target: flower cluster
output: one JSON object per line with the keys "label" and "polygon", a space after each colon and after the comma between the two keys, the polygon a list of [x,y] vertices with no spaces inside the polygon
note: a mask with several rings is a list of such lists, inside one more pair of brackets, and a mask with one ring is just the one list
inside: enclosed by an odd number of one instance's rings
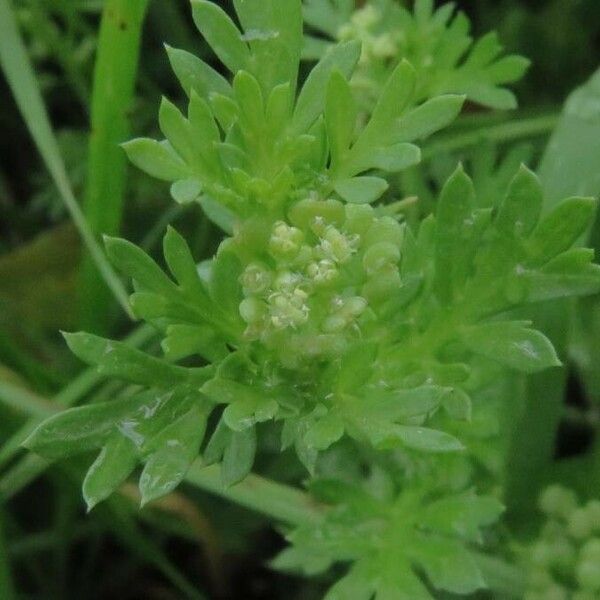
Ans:
{"label": "flower cluster", "polygon": [[340,27],[337,34],[338,39],[345,41],[356,39],[360,40],[362,51],[360,61],[360,65],[367,65],[373,61],[391,59],[398,55],[399,50],[398,37],[402,35],[402,31],[397,31],[395,36],[393,31],[377,31],[382,22],[382,13],[374,5],[366,5],[353,13],[349,21]]}
{"label": "flower cluster", "polygon": [[600,594],[600,501],[592,500],[582,505],[571,490],[555,485],[546,489],[540,497],[540,507],[547,519],[540,536],[528,552],[529,574],[528,589],[524,600],[596,600]]}
{"label": "flower cluster", "polygon": [[248,341],[256,340],[270,347],[287,348],[281,360],[287,366],[292,367],[303,361],[342,353],[349,340],[361,335],[363,324],[374,319],[379,301],[400,284],[399,263],[403,229],[397,220],[389,216],[380,216],[372,206],[345,204],[332,198],[325,201],[308,197],[292,206],[286,220],[277,220],[267,229],[260,247],[244,248],[245,241],[249,237],[243,227],[233,239],[243,257],[253,257],[245,266],[240,279],[244,296],[239,311],[246,324],[245,337]]}

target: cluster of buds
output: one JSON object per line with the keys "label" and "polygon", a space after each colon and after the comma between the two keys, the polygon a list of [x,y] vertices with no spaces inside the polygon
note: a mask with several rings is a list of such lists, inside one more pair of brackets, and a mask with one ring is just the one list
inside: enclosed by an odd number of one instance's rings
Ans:
{"label": "cluster of buds", "polygon": [[355,40],[360,40],[362,47],[362,52],[360,62],[364,65],[369,63],[373,59],[385,60],[397,56],[398,52],[398,47],[392,35],[388,32],[377,32],[378,27],[382,22],[382,14],[377,8],[368,4],[354,12],[349,22],[341,26],[338,31],[337,36],[340,41]]}
{"label": "cluster of buds", "polygon": [[265,238],[265,245],[246,266],[241,276],[244,299],[240,305],[240,314],[247,325],[246,339],[259,340],[268,345],[280,345],[285,335],[285,345],[298,355],[319,356],[332,348],[339,349],[344,336],[360,333],[360,319],[381,300],[392,287],[400,285],[399,264],[402,228],[394,218],[377,216],[375,209],[369,206],[345,205],[335,200],[306,199],[294,205],[285,220],[278,220],[271,225]]}
{"label": "cluster of buds", "polygon": [[600,500],[592,500],[583,505],[579,503],[577,497],[571,490],[555,485],[546,489],[540,497],[540,507],[547,519],[540,536],[529,550],[527,559],[529,570],[528,588],[524,598],[528,600],[597,600],[600,596]]}

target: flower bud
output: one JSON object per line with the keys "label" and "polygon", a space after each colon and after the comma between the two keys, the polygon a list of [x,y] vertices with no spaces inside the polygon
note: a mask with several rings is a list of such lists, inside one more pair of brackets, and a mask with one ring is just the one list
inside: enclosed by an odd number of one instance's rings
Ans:
{"label": "flower bud", "polygon": [[240,282],[243,288],[245,294],[260,294],[266,291],[270,286],[272,279],[272,274],[265,266],[258,263],[251,263],[245,269],[240,278]]}
{"label": "flower bud", "polygon": [[307,294],[298,288],[291,292],[275,293],[269,298],[271,321],[274,327],[278,329],[282,329],[288,327],[296,327],[303,324],[308,320],[309,314],[309,308],[306,303]]}
{"label": "flower bud", "polygon": [[380,59],[388,58],[396,55],[397,49],[395,42],[390,34],[384,34],[376,37],[373,41],[371,47],[371,52],[374,57]]}
{"label": "flower bud", "polygon": [[360,235],[362,237],[369,229],[373,223],[375,216],[375,212],[372,206],[365,204],[347,204],[345,210],[346,220],[344,224],[344,228],[348,233]]}
{"label": "flower bud", "polygon": [[324,320],[322,327],[323,331],[330,333],[341,331],[354,321],[355,319],[363,313],[367,306],[367,301],[359,296],[344,299],[337,297],[333,299],[332,303],[334,312]]}
{"label": "flower bud", "polygon": [[367,29],[377,24],[381,18],[381,14],[373,5],[366,5],[365,7],[355,11],[351,18],[352,23],[356,25],[357,27]]}
{"label": "flower bud", "polygon": [[328,226],[324,233],[323,237],[319,246],[320,251],[325,258],[338,263],[343,264],[349,260],[358,247],[360,239],[357,235],[346,236],[333,226]]}
{"label": "flower bud", "polygon": [[[303,231],[314,230],[315,223],[320,223],[324,226],[323,229],[328,225],[341,226],[345,218],[344,205],[335,199],[319,200],[311,198],[307,198],[296,203],[289,211],[289,218],[292,224]],[[318,231],[316,235],[321,235]]]}
{"label": "flower bud", "polygon": [[279,221],[274,224],[271,236],[269,240],[269,250],[274,257],[290,260],[294,258],[298,253],[304,240],[304,234],[297,228],[289,225],[282,221]]}
{"label": "flower bud", "polygon": [[308,275],[316,285],[326,285],[336,279],[339,274],[334,262],[328,259],[323,259],[317,262],[313,262],[309,264],[306,271]]}
{"label": "flower bud", "polygon": [[375,220],[372,225],[366,233],[364,237],[364,242],[365,246],[369,246],[375,244],[386,241],[400,247],[403,236],[402,226],[393,218],[388,216],[384,216]]}
{"label": "flower bud", "polygon": [[249,324],[258,322],[263,319],[266,313],[266,306],[264,302],[254,297],[251,297],[243,299],[239,306],[239,311],[242,318],[245,322]]}
{"label": "flower bud", "polygon": [[365,253],[363,259],[363,266],[366,272],[370,275],[380,270],[388,264],[396,264],[400,258],[400,251],[397,246],[389,242],[382,242],[372,245]]}

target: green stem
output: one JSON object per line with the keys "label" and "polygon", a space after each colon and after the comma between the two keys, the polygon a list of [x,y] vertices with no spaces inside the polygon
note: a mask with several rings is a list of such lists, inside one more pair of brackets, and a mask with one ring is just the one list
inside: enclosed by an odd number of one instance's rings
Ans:
{"label": "green stem", "polygon": [[22,39],[19,32],[10,0],[0,0],[0,64],[22,116],[70,215],[88,250],[91,257],[107,285],[126,313],[131,314],[128,302],[128,295],[121,281],[112,268],[97,241],[93,232],[75,198],[58,145],[57,139],[52,129],[39,87]]}
{"label": "green stem", "polygon": [[[138,63],[142,26],[148,0],[107,0],[104,6],[100,30],[93,85],[87,183],[83,205],[84,213],[93,232],[97,235],[103,234],[114,235],[119,232],[122,219],[126,177],[126,157],[119,145],[130,136],[129,118],[132,106]],[[82,265],[79,291],[82,328],[103,334],[108,330],[110,321],[110,293],[90,256],[85,256]]]}
{"label": "green stem", "polygon": [[221,475],[221,466],[215,465],[204,467],[199,459],[192,465],[186,477],[187,482],[204,490],[225,498],[252,510],[259,512],[281,522],[293,525],[300,525],[318,521],[322,516],[323,507],[318,504],[307,494],[298,489],[283,485],[256,475],[250,475],[241,482],[230,487],[223,486]]}
{"label": "green stem", "polygon": [[424,160],[428,160],[439,154],[460,151],[486,141],[502,143],[519,139],[527,139],[549,134],[559,121],[559,114],[550,114],[530,118],[515,120],[500,124],[459,133],[440,135],[424,146],[422,156]]}

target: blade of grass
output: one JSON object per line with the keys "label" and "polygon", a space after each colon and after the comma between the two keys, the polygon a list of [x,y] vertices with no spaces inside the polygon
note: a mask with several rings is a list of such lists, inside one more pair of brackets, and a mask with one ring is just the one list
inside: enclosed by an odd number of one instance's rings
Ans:
{"label": "blade of grass", "polygon": [[144,535],[131,515],[126,503],[123,499],[116,497],[110,499],[103,505],[99,507],[99,515],[105,524],[129,551],[156,567],[182,593],[184,598],[192,600],[204,600],[205,598],[173,564],[165,555],[161,549]]}
{"label": "blade of grass", "polygon": [[[83,212],[94,234],[116,235],[119,231],[122,219],[126,181],[126,157],[120,146],[130,135],[130,118],[139,59],[141,33],[148,0],[107,0],[103,9],[94,74],[91,110],[91,129],[89,141],[87,182],[83,204]],[[79,284],[80,324],[83,329],[104,334],[109,329],[111,304],[110,291],[91,257],[87,254],[83,259]]]}
{"label": "blade of grass", "polygon": [[74,196],[58,146],[57,141],[51,126],[35,75],[17,26],[10,0],[0,0],[0,64],[25,122],[53,180],[90,254],[106,283],[126,313],[130,314],[127,292],[121,281],[113,270],[93,233]]}

